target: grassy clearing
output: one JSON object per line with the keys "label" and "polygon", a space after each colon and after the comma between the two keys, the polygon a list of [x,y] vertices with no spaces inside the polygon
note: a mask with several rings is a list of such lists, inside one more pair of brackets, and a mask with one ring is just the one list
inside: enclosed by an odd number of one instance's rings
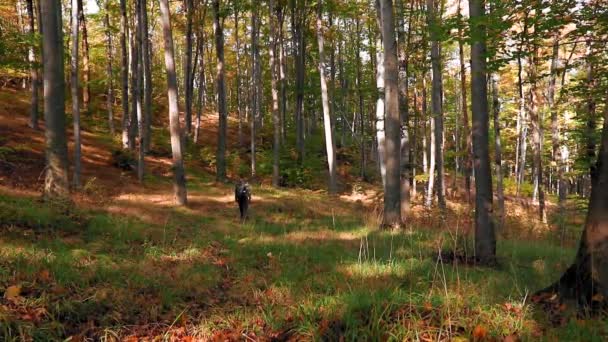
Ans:
{"label": "grassy clearing", "polygon": [[[374,188],[365,183],[352,182],[352,189],[338,197],[329,197],[322,191],[254,186],[250,221],[239,225],[231,186],[213,183],[214,144],[213,126],[204,126],[202,147],[187,145],[189,208],[177,208],[172,205],[168,136],[165,129],[155,129],[144,186],[136,185],[133,175],[108,166],[111,148],[118,145],[118,136],[110,137],[104,132],[104,122],[92,119],[86,123],[90,159],[84,159],[84,188],[71,203],[48,205],[31,196],[43,166],[43,140],[41,132],[23,132],[26,117],[2,116],[15,127],[0,139],[0,161],[9,162],[10,172],[0,176],[0,341],[46,341],[85,338],[110,341],[136,336],[159,340],[178,340],[188,335],[201,340],[403,340],[468,340],[478,336],[497,341],[514,334],[523,340],[602,341],[608,339],[608,323],[604,320],[578,320],[565,306],[556,327],[527,301],[532,292],[549,284],[569,265],[576,247],[586,202],[572,198],[566,215],[550,217],[551,227],[537,224],[528,203],[508,198],[506,223],[498,238],[499,267],[481,268],[448,262],[437,257],[444,250],[471,251],[471,209],[461,200],[450,201],[446,224],[439,223],[437,212],[423,209],[415,199],[408,229],[398,233],[378,231],[376,217],[379,200]],[[325,186],[322,142],[312,139],[305,168],[296,165],[294,151],[282,151],[282,168],[287,185],[313,189]],[[345,148],[340,150],[343,177],[358,173],[354,155]],[[228,172],[233,178],[243,174],[245,155],[234,152],[228,158]],[[263,183],[269,170],[270,148],[257,154]],[[0,103],[8,109],[26,113],[27,101],[10,102],[0,94]]]}
{"label": "grassy clearing", "polygon": [[[443,262],[437,256],[440,249],[463,249],[468,239],[456,237],[447,231],[416,227],[399,234],[378,231],[365,224],[366,219],[349,205],[340,204],[328,212],[329,204],[335,200],[311,191],[281,191],[262,187],[257,189],[253,217],[242,226],[236,223],[232,210],[201,215],[189,209],[161,208],[167,219],[161,222],[151,223],[138,218],[70,206],[48,206],[35,199],[3,194],[0,198],[2,230],[0,241],[0,291],[5,292],[0,309],[0,340],[52,340],[77,335],[99,338],[106,336],[177,336],[185,334],[203,339],[216,338],[273,337],[286,339],[335,340],[342,336],[347,340],[422,340],[469,338],[476,332],[495,338],[516,334],[526,340],[553,339],[567,336],[569,340],[603,340],[606,336],[606,321],[573,321],[553,329],[525,301],[531,292],[547,284],[559,274],[572,258],[574,250],[536,241],[501,240],[498,247],[501,263],[497,268],[478,268]],[[213,197],[226,194],[226,188],[202,181],[190,183],[194,196],[199,191]],[[16,286],[19,293],[15,296],[6,295]],[[294,205],[294,197],[304,199],[300,205]]]}

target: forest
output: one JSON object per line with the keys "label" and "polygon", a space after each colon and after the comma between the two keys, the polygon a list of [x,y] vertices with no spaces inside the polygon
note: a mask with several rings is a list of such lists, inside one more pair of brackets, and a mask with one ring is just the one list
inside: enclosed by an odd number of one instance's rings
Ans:
{"label": "forest", "polygon": [[608,333],[608,0],[1,0],[0,5],[0,341],[607,341]]}

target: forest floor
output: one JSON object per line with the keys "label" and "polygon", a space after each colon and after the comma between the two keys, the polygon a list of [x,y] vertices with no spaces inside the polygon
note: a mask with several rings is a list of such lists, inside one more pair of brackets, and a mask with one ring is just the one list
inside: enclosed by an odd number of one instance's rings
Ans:
{"label": "forest floor", "polygon": [[[232,184],[215,183],[208,154],[215,149],[215,117],[205,115],[200,149],[187,149],[188,207],[174,207],[166,130],[154,129],[153,156],[146,157],[147,175],[140,185],[134,174],[112,166],[111,151],[118,146],[118,137],[108,136],[101,110],[92,117],[83,114],[83,186],[70,203],[48,204],[40,200],[44,162],[44,133],[27,127],[28,94],[3,88],[0,92],[0,294],[0,340],[64,340],[190,341],[411,340],[424,341],[447,340],[511,341],[526,340],[602,341],[608,339],[608,321],[579,318],[565,303],[544,312],[530,303],[531,294],[555,280],[572,260],[585,211],[584,200],[570,199],[567,214],[560,218],[551,212],[549,225],[538,224],[530,201],[509,196],[505,225],[498,233],[498,266],[479,267],[450,256],[449,250],[464,256],[472,250],[471,209],[460,192],[449,193],[448,211],[444,220],[435,209],[424,209],[419,198],[414,198],[412,211],[404,231],[392,232],[377,230],[381,199],[377,186],[349,178],[350,186],[337,196],[329,196],[325,191],[290,188],[273,189],[264,178],[254,184],[250,218],[243,224],[237,217]],[[236,122],[230,121],[230,149],[236,149]],[[240,166],[234,164],[230,176],[235,178]]]}

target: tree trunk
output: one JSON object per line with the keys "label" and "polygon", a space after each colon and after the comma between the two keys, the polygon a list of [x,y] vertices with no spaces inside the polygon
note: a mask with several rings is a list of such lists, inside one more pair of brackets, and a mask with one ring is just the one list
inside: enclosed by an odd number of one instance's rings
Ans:
{"label": "tree trunk", "polygon": [[122,145],[123,149],[127,149],[129,146],[129,97],[128,93],[129,89],[128,80],[128,61],[127,38],[127,29],[128,31],[127,19],[126,0],[120,0],[121,22],[120,33],[121,55],[122,62],[121,65],[121,77],[122,89],[121,98],[123,114],[122,119]]}
{"label": "tree trunk", "polygon": [[497,193],[497,205],[496,216],[498,224],[498,229],[502,228],[504,224],[505,208],[505,203],[503,185],[502,149],[501,144],[500,116],[501,106],[499,95],[498,82],[496,74],[492,74],[491,77],[492,97],[493,105],[492,104],[493,114],[494,135],[495,141],[495,172],[497,181],[497,185],[496,189]]}
{"label": "tree trunk", "polygon": [[321,92],[322,98],[323,116],[325,139],[326,151],[329,175],[329,187],[328,189],[330,194],[335,194],[337,190],[336,171],[336,166],[335,143],[333,137],[332,127],[331,123],[328,90],[325,72],[324,39],[323,33],[322,12],[322,2],[319,0],[316,25],[319,54],[319,65],[318,67],[320,75]]}
{"label": "tree trunk", "polygon": [[[201,53],[199,55],[200,60],[198,88],[197,111],[195,125],[194,139],[194,143],[197,143],[199,139],[201,119],[202,112],[206,105],[206,83],[205,72],[204,43],[200,44]],[[199,39],[204,42],[205,39],[204,34],[204,30],[201,29],[201,31],[199,35]],[[204,14],[201,18],[205,18]],[[206,10],[203,11],[206,12]]]}
{"label": "tree trunk", "polygon": [[72,8],[71,45],[71,80],[70,84],[71,88],[72,113],[73,121],[74,145],[74,154],[73,185],[77,190],[80,186],[81,164],[81,142],[80,119],[79,85],[79,78],[78,74],[79,64],[79,15],[81,4],[81,0],[72,0],[71,4]]}
{"label": "tree trunk", "polygon": [[385,227],[399,227],[401,224],[401,215],[400,204],[401,206],[400,174],[401,164],[400,159],[401,155],[400,138],[400,125],[398,75],[398,65],[392,0],[380,0],[382,31],[384,52],[384,65],[385,69],[384,76],[385,92],[386,114],[386,139],[385,143],[386,169],[386,184],[384,194],[384,216],[382,225]]}
{"label": "tree trunk", "polygon": [[526,11],[524,21],[523,19],[524,24],[521,41],[517,57],[518,69],[518,81],[519,101],[518,124],[518,130],[517,128],[518,137],[516,161],[516,194],[519,196],[525,173],[527,145],[527,115],[525,103],[523,80],[522,72],[523,74],[522,58],[524,41],[526,41],[528,20]]}
{"label": "tree trunk", "polygon": [[85,111],[88,111],[90,98],[90,87],[89,83],[90,77],[89,54],[89,47],[87,27],[86,23],[86,19],[83,7],[82,0],[78,0],[78,8],[79,24],[82,31],[83,55],[82,59],[83,63],[83,71],[82,75],[83,79],[83,107]]}
{"label": "tree trunk", "polygon": [[238,8],[234,8],[234,24],[235,26],[234,31],[236,47],[235,56],[236,54],[236,64],[235,75],[236,91],[235,95],[236,101],[236,106],[238,121],[238,143],[240,147],[244,146],[243,127],[243,114],[240,94],[241,90],[241,84],[240,69],[241,65],[240,58],[241,52],[240,54],[239,20],[239,13]]}
{"label": "tree trunk", "polygon": [[379,36],[376,40],[376,59],[377,63],[376,68],[376,86],[377,90],[376,113],[376,128],[377,156],[379,169],[384,191],[386,191],[386,172],[385,139],[385,67],[384,63],[385,61],[383,47],[382,14],[380,0],[375,0],[375,3],[377,15],[378,26],[381,31]]}
{"label": "tree trunk", "polygon": [[115,133],[113,112],[114,94],[113,84],[112,51],[112,36],[110,23],[109,16],[109,5],[110,1],[106,0],[105,9],[104,20],[104,24],[106,32],[106,42],[107,70],[107,104],[109,130],[112,137]]}
{"label": "tree trunk", "polygon": [[587,215],[577,254],[573,263],[564,273],[558,281],[538,293],[559,293],[560,300],[569,299],[575,299],[582,310],[597,313],[608,308],[608,169],[608,111],[605,111],[604,123],[602,132],[600,149],[595,168],[596,172],[592,174],[591,192]]}
{"label": "tree trunk", "polygon": [[431,31],[431,48],[432,80],[432,95],[431,99],[434,124],[435,145],[435,159],[437,175],[436,176],[436,189],[438,204],[439,208],[444,212],[446,208],[445,195],[444,172],[443,147],[443,126],[442,81],[441,58],[438,33],[437,28],[438,22],[436,17],[435,0],[427,0],[427,6],[429,26]]}
{"label": "tree trunk", "polygon": [[[36,65],[35,48],[35,44],[33,44],[28,47],[28,61],[30,70],[31,84],[30,83],[32,97],[31,98],[30,120],[29,125],[32,129],[39,130],[38,122],[39,112],[38,108],[39,96],[39,84],[40,84],[38,67]],[[29,26],[28,33],[33,36],[35,35],[35,22],[33,4],[33,0],[27,0],[27,9],[29,21]],[[39,16],[38,21],[42,20]]]}
{"label": "tree trunk", "polygon": [[258,12],[257,14],[259,4],[254,4],[254,7],[252,11],[251,38],[252,59],[251,76],[251,89],[250,93],[251,99],[251,112],[250,121],[251,135],[250,139],[251,153],[251,175],[253,179],[256,175],[257,166],[256,161],[256,139],[257,124],[260,106],[259,101],[260,100],[258,83],[259,75],[259,48],[258,41],[259,29]]}
{"label": "tree trunk", "polygon": [[185,99],[185,114],[186,134],[190,136],[192,129],[192,105],[193,81],[191,76],[192,66],[192,54],[193,46],[192,41],[193,9],[193,0],[185,0],[186,20],[186,27],[185,44],[186,48],[185,55],[184,85]]}
{"label": "tree trunk", "polygon": [[[138,168],[137,173],[139,182],[143,182],[145,164],[144,153],[145,152],[144,145],[144,112],[142,100],[142,92],[144,72],[143,69],[143,58],[137,59],[137,68],[134,70],[136,79],[136,85],[134,93],[135,95],[137,119],[138,135],[137,147],[138,149]],[[137,0],[135,4],[136,9],[136,48],[140,50],[140,55],[145,55],[145,50],[142,38],[144,27],[142,17],[142,12],[143,0]]]}
{"label": "tree trunk", "polygon": [[[398,34],[399,74],[399,109],[401,120],[401,161],[401,178],[400,182],[401,200],[401,210],[402,218],[409,214],[410,206],[410,168],[411,170],[410,157],[409,126],[409,99],[408,66],[409,62],[408,53],[411,35],[411,30],[408,30],[407,39],[405,33],[404,9],[403,0],[399,0],[399,14],[397,34]],[[408,26],[412,25],[412,12],[413,0],[410,4]]]}
{"label": "tree trunk", "polygon": [[274,137],[273,142],[273,164],[272,183],[274,187],[279,187],[279,155],[281,136],[280,118],[279,107],[278,81],[280,77],[279,72],[279,67],[276,56],[277,54],[277,38],[276,24],[273,16],[276,10],[274,0],[270,0],[269,7],[270,41],[270,47],[269,51],[270,61],[271,84],[272,100],[272,112]]}
{"label": "tree trunk", "polygon": [[[471,131],[469,126],[468,107],[467,89],[466,82],[466,72],[464,54],[464,47],[463,40],[465,39],[462,32],[462,28],[459,26],[458,34],[459,36],[459,50],[460,72],[461,105],[463,126],[463,135],[465,139],[465,156],[464,167],[465,189],[468,203],[471,203],[471,175],[472,163],[471,159],[472,153]],[[458,10],[459,24],[462,19],[460,3],[460,0],[459,0],[458,6]]]}
{"label": "tree trunk", "polygon": [[284,32],[283,28],[284,22],[284,8],[282,2],[279,2],[277,9],[278,28],[279,42],[278,40],[279,48],[279,60],[280,82],[280,106],[281,114],[280,112],[281,145],[284,144],[286,137],[286,130],[287,124],[286,120],[287,104],[287,91],[286,66],[285,56],[284,39]]}
{"label": "tree trunk", "polygon": [[186,205],[187,199],[186,181],[183,162],[182,149],[182,132],[180,127],[178,102],[177,81],[175,66],[173,40],[168,0],[160,0],[160,9],[165,51],[165,62],[168,87],[169,113],[171,140],[173,163],[172,167],[174,176],[174,192],[177,205]]}
{"label": "tree trunk", "polygon": [[223,21],[220,11],[220,0],[213,0],[214,18],[214,24],[217,65],[216,83],[217,97],[217,109],[219,118],[218,141],[216,160],[216,180],[223,183],[226,179],[226,144],[227,122],[226,93],[224,69],[224,44]]}
{"label": "tree trunk", "polygon": [[469,4],[470,16],[470,27],[472,39],[471,56],[471,94],[473,99],[472,106],[473,127],[475,127],[472,134],[473,144],[476,197],[475,222],[475,256],[481,263],[489,263],[494,262],[496,254],[496,242],[492,212],[493,197],[492,192],[492,183],[489,153],[489,119],[487,95],[486,46],[485,0],[471,0]]}
{"label": "tree trunk", "polygon": [[136,147],[136,137],[138,133],[137,118],[137,109],[139,88],[137,90],[137,68],[139,61],[140,48],[137,43],[138,26],[137,21],[138,18],[137,13],[137,9],[135,8],[131,29],[129,32],[129,41],[131,53],[130,54],[130,92],[131,106],[129,120],[129,125],[128,146],[131,151],[135,151]]}
{"label": "tree trunk", "polygon": [[44,70],[43,75],[45,85],[44,90],[44,106],[46,153],[45,183],[43,193],[46,199],[61,198],[69,196],[67,146],[65,124],[65,110],[63,36],[62,25],[61,4],[59,0],[43,0],[41,4],[41,21],[44,28],[42,57]]}
{"label": "tree trunk", "polygon": [[543,138],[542,115],[539,110],[539,104],[540,96],[537,84],[538,80],[537,69],[536,63],[538,63],[539,56],[538,53],[538,47],[534,44],[532,55],[529,62],[529,74],[530,82],[529,97],[530,95],[529,104],[530,122],[532,126],[534,146],[534,168],[536,176],[535,183],[538,193],[539,217],[542,223],[547,223],[545,207],[542,159],[542,142]]}
{"label": "tree trunk", "polygon": [[417,85],[418,84],[414,83],[414,102],[413,106],[414,110],[414,126],[412,139],[413,145],[411,176],[412,182],[412,197],[416,198],[417,192],[416,169],[417,171],[418,138],[419,122],[419,118],[420,114],[418,106],[418,90]]}
{"label": "tree trunk", "polygon": [[361,38],[362,32],[359,17],[355,18],[356,30],[356,67],[357,83],[358,105],[358,112],[360,123],[360,176],[363,180],[367,180],[366,169],[366,164],[365,141],[366,137],[365,134],[364,113],[363,109],[364,101],[362,85],[362,68],[360,55],[361,49]]}
{"label": "tree trunk", "polygon": [[436,158],[436,146],[437,148],[436,139],[436,133],[435,135],[436,128],[435,121],[433,118],[429,118],[429,140],[428,144],[429,148],[428,157],[429,158],[428,165],[428,178],[426,198],[425,205],[428,209],[431,207],[433,199],[435,180]]}
{"label": "tree trunk", "polygon": [[151,49],[148,31],[147,0],[141,0],[142,2],[141,10],[142,30],[142,39],[143,45],[142,50],[143,58],[144,94],[143,92],[144,113],[143,140],[144,152],[148,152],[150,149],[151,138],[152,104],[152,72]]}
{"label": "tree trunk", "polygon": [[596,171],[594,160],[596,156],[596,140],[595,136],[596,126],[596,106],[595,97],[593,96],[594,88],[596,87],[595,70],[592,60],[593,60],[593,51],[589,40],[587,44],[586,69],[587,67],[586,84],[587,92],[588,96],[586,100],[587,107],[586,130],[585,132],[587,137],[586,146],[586,159],[589,166],[589,172],[592,177]]}
{"label": "tree trunk", "polygon": [[[421,112],[423,125],[422,126],[422,140],[423,146],[422,150],[423,154],[423,173],[427,174],[428,172],[429,178],[431,174],[428,169],[429,165],[429,147],[427,142],[428,136],[427,132],[428,114],[428,105],[426,79],[426,72],[423,72],[422,79],[422,97]],[[432,129],[431,132],[432,135]]]}
{"label": "tree trunk", "polygon": [[295,21],[294,34],[294,50],[296,54],[295,58],[296,80],[296,147],[298,154],[298,160],[301,165],[303,163],[305,151],[304,124],[304,96],[305,74],[305,50],[306,52],[305,40],[304,23],[306,19],[305,17],[304,4],[302,0],[293,2],[297,2],[297,8],[293,7],[293,20]]}

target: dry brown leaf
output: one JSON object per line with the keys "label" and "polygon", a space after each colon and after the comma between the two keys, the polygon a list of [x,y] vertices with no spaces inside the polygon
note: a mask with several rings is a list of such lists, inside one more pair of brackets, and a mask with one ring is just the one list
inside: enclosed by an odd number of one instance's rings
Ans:
{"label": "dry brown leaf", "polygon": [[46,269],[44,269],[40,271],[38,275],[39,280],[43,281],[44,282],[48,282],[51,280],[51,276],[50,272]]}
{"label": "dry brown leaf", "polygon": [[473,340],[476,341],[480,341],[487,337],[488,332],[486,328],[481,325],[477,325],[474,329],[472,334],[473,336]]}
{"label": "dry brown leaf", "polygon": [[20,297],[21,291],[21,287],[16,285],[12,285],[14,286],[9,286],[6,290],[4,294],[4,298],[8,300],[14,300]]}

